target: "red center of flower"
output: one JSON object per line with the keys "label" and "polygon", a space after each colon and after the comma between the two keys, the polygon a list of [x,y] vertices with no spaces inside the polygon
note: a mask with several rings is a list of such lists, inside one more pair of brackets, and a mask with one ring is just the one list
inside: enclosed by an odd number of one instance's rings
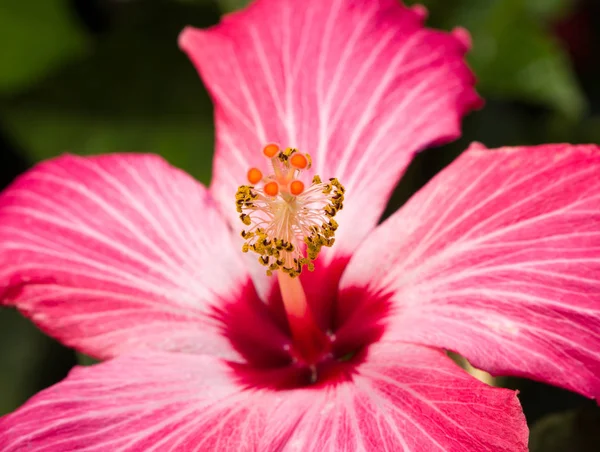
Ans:
{"label": "red center of flower", "polygon": [[385,329],[385,322],[389,312],[389,298],[383,294],[375,297],[362,289],[349,289],[337,292],[338,280],[347,262],[339,260],[325,269],[309,273],[303,289],[299,278],[280,279],[284,285],[273,291],[266,302],[259,298],[253,286],[249,285],[237,302],[217,314],[225,327],[224,333],[234,347],[246,359],[246,364],[231,364],[242,383],[254,387],[265,387],[278,390],[311,385],[333,384],[352,375],[354,369],[365,357],[369,345],[379,340]]}

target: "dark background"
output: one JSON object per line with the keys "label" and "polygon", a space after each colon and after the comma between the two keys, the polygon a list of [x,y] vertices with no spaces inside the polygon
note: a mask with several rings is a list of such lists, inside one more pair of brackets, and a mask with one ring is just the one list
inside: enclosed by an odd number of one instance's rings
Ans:
{"label": "dark background", "polygon": [[[3,0],[0,6],[0,188],[38,161],[67,152],[86,154],[128,151],[157,152],[204,183],[209,183],[214,135],[211,103],[192,66],[177,47],[177,35],[184,25],[207,26],[217,22],[221,13],[243,5],[244,0]],[[392,198],[388,214],[402,204],[410,195],[476,139],[489,147],[552,142],[600,143],[600,0],[423,0],[430,11],[429,25],[446,29],[459,25],[471,30],[474,44],[469,60],[479,79],[478,89],[487,101],[485,108],[465,119],[463,139],[450,145],[426,151],[414,162]],[[77,354],[44,335],[14,310],[0,308],[0,415],[15,409],[34,393],[62,379],[74,364],[91,364],[91,359]],[[565,391],[532,382],[500,378],[497,383],[520,390],[521,401],[532,430],[531,449],[538,451],[600,451],[600,411],[594,402]]]}

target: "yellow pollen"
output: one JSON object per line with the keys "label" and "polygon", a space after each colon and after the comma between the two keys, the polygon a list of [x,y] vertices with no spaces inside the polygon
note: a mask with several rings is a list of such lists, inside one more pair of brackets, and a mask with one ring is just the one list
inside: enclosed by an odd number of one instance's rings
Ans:
{"label": "yellow pollen", "polygon": [[[302,171],[310,168],[311,160],[309,154],[304,154],[293,148],[282,150],[275,144],[268,144],[263,150],[263,154],[270,159],[274,172],[265,178],[256,167],[248,171],[248,180],[252,186],[240,185],[236,194],[236,208],[245,227],[241,234],[245,242],[241,251],[257,253],[259,262],[266,267],[267,274],[271,275],[273,271],[280,270],[292,277],[297,277],[306,267],[311,272],[322,246],[333,246],[335,232],[339,225],[333,218],[343,207],[345,189],[336,178],[323,182],[319,176],[314,176],[310,185],[306,185],[299,177]],[[261,187],[256,185],[262,180],[266,181]]]}

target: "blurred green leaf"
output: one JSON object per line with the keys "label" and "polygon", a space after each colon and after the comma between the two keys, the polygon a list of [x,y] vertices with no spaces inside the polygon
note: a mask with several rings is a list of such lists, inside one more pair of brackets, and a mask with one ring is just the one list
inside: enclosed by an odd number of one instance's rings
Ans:
{"label": "blurred green leaf", "polygon": [[76,352],[76,356],[77,358],[78,364],[84,366],[88,366],[96,364],[100,362],[99,360],[91,357],[85,354],[80,352]]}
{"label": "blurred green leaf", "polygon": [[530,442],[529,446],[531,452],[596,452],[600,443],[600,431],[598,427],[600,423],[600,408],[594,407],[550,415],[537,422],[530,431]]}
{"label": "blurred green leaf", "polygon": [[536,0],[532,1],[514,0],[463,0],[459,2],[443,2],[439,0],[431,0],[422,2],[430,8],[432,25],[448,29],[461,25],[471,32],[474,45],[468,58],[479,80],[479,88],[484,95],[501,99],[524,100],[551,108],[571,119],[577,119],[585,109],[585,100],[565,52],[553,35],[548,21],[566,10],[568,3],[564,0]]}
{"label": "blurred green leaf", "polygon": [[596,116],[589,118],[581,124],[581,130],[582,142],[593,143],[600,144],[600,116]]}
{"label": "blurred green leaf", "polygon": [[218,0],[219,5],[224,12],[231,12],[242,8],[248,5],[251,1],[252,0]]}
{"label": "blurred green leaf", "polygon": [[73,352],[61,346],[57,342],[46,336],[15,310],[0,307],[0,341],[2,353],[0,361],[0,416],[13,410],[26,401],[30,396],[65,377],[68,371],[75,363],[75,358]]}
{"label": "blurred green leaf", "polygon": [[0,64],[0,93],[21,89],[38,80],[70,59],[83,54],[88,44],[86,36],[70,13],[69,1],[65,0],[16,0],[0,2]]}
{"label": "blurred green leaf", "polygon": [[177,46],[177,37],[182,28],[189,23],[200,26],[205,26],[218,19],[218,10],[212,6],[156,1],[145,3],[142,9],[134,2],[110,4],[111,28],[107,34],[99,38],[94,53],[48,80],[35,89],[4,104],[0,114],[7,129],[33,159],[40,160],[68,152],[83,154],[93,154],[111,152],[148,152],[161,154],[174,164],[187,170],[204,182],[209,181],[213,142],[212,105],[194,68]]}
{"label": "blurred green leaf", "polygon": [[560,17],[567,13],[574,4],[573,0],[528,0],[522,3],[529,12],[539,19],[550,20]]}
{"label": "blurred green leaf", "polygon": [[182,3],[193,4],[207,4],[214,3],[215,0],[175,0]]}
{"label": "blurred green leaf", "polygon": [[210,181],[213,135],[212,124],[209,116],[202,118],[193,117],[187,118],[134,117],[114,118],[107,116],[80,113],[71,111],[58,111],[36,107],[37,108],[11,108],[10,118],[4,118],[18,139],[30,152],[30,157],[36,160],[41,160],[67,152],[83,155],[89,155],[113,152],[148,152],[162,155],[173,164],[186,170],[205,183]]}

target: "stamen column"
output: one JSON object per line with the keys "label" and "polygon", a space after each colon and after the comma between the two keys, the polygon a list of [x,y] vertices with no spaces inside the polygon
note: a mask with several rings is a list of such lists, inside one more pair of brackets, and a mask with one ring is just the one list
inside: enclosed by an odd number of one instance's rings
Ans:
{"label": "stamen column", "polygon": [[295,351],[299,356],[297,356],[308,364],[315,364],[323,354],[327,352],[329,347],[329,340],[325,334],[319,328],[314,319],[299,277],[293,277],[281,271],[278,271],[278,280],[283,302],[292,334]]}

